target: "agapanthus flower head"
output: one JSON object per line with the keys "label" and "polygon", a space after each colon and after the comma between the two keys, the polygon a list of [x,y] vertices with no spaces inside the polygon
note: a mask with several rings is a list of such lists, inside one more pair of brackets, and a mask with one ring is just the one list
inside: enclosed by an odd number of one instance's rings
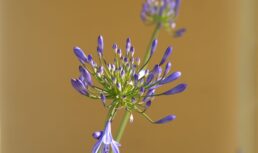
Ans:
{"label": "agapanthus flower head", "polygon": [[[94,146],[93,153],[95,153],[102,148],[103,152],[104,153],[108,152],[110,144],[114,153],[120,153],[118,148],[119,144],[113,140],[111,133],[111,123],[118,109],[124,109],[132,114],[129,120],[133,121],[133,113],[135,112],[140,114],[153,123],[158,124],[162,124],[175,119],[175,115],[169,115],[157,121],[153,121],[146,113],[146,110],[151,107],[152,101],[158,96],[176,94],[182,92],[186,89],[186,84],[181,83],[173,87],[167,91],[159,91],[159,87],[166,85],[176,80],[181,76],[181,72],[178,71],[170,72],[171,66],[172,65],[168,60],[172,52],[172,47],[168,47],[165,51],[164,54],[159,63],[150,68],[146,67],[157,47],[157,40],[155,39],[152,43],[151,49],[152,51],[146,62],[140,63],[140,58],[134,56],[135,49],[130,38],[126,39],[125,50],[123,53],[122,49],[116,44],[113,45],[113,52],[115,59],[111,62],[106,61],[104,57],[104,44],[103,37],[99,35],[98,40],[97,54],[98,52],[98,63],[91,54],[87,55],[78,47],[74,47],[74,52],[81,63],[79,70],[80,74],[77,79],[71,79],[72,86],[81,94],[87,97],[95,99],[99,99],[103,106],[109,110],[108,121],[104,130],[104,131],[96,133],[93,136],[98,139],[98,143]],[[112,52],[108,51],[108,55]]]}
{"label": "agapanthus flower head", "polygon": [[181,5],[181,0],[146,0],[142,7],[141,15],[141,19],[142,19],[144,23],[149,24],[158,24],[158,25],[163,27],[167,30],[171,32],[172,31],[176,28],[176,19],[178,15],[179,11],[180,3]]}

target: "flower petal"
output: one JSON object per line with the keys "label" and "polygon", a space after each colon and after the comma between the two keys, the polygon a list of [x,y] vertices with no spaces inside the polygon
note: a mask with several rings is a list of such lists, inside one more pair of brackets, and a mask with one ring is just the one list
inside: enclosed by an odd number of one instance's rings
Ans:
{"label": "flower petal", "polygon": [[166,116],[163,118],[155,122],[157,124],[162,124],[166,123],[175,119],[177,117],[174,115],[170,115]]}
{"label": "flower petal", "polygon": [[161,94],[168,95],[174,94],[182,92],[186,89],[187,85],[185,84],[180,84],[175,87]]}

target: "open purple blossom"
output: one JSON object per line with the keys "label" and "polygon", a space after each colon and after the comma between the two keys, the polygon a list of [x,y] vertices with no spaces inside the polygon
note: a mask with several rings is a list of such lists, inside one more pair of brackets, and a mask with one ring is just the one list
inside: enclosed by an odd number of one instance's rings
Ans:
{"label": "open purple blossom", "polygon": [[[142,21],[147,24],[158,24],[158,25],[163,27],[169,31],[170,31],[176,27],[176,17],[178,16],[180,4],[181,4],[181,0],[146,0],[142,7],[141,16]],[[178,32],[176,36],[182,36],[179,34],[183,34],[183,31],[182,33]]]}
{"label": "open purple blossom", "polygon": [[98,140],[93,148],[92,153],[99,153],[97,152],[108,153],[112,149],[114,153],[119,153],[119,148],[120,144],[113,139],[111,132],[111,123],[116,113],[116,111],[122,108],[131,113],[130,119],[133,121],[133,113],[136,112],[143,116],[151,122],[155,124],[161,124],[166,123],[175,119],[175,115],[168,115],[157,121],[153,121],[145,112],[150,108],[155,97],[175,94],[183,92],[186,88],[186,84],[182,83],[179,84],[167,91],[160,91],[160,87],[167,85],[180,78],[181,72],[178,71],[170,72],[172,64],[168,61],[172,51],[172,47],[168,47],[161,58],[159,63],[150,68],[146,66],[156,50],[158,41],[154,39],[151,46],[151,53],[146,62],[140,64],[140,57],[134,57],[135,49],[130,38],[126,39],[125,48],[124,52],[116,43],[112,47],[114,59],[111,63],[105,59],[104,52],[104,44],[103,37],[99,35],[98,40],[97,54],[99,55],[98,61],[96,61],[91,54],[87,55],[78,47],[74,47],[74,52],[80,63],[79,70],[80,74],[78,78],[71,79],[72,86],[81,94],[87,97],[101,101],[104,107],[109,110],[108,121],[103,131],[95,132],[92,136]]}
{"label": "open purple blossom", "polygon": [[93,145],[92,153],[100,153],[98,152],[105,153],[109,153],[110,151],[110,146],[113,152],[114,153],[119,153],[119,147],[121,146],[118,142],[114,140],[111,131],[111,123],[109,120],[106,124],[105,128],[103,132],[97,132],[93,133],[93,137],[97,139],[99,139],[98,140],[94,146]]}

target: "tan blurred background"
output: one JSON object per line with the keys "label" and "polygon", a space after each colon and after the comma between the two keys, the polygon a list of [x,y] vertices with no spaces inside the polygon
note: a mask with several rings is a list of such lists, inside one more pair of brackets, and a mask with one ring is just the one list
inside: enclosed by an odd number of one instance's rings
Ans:
{"label": "tan blurred background", "polygon": [[[126,37],[130,36],[136,49],[137,55],[142,57],[152,31],[153,26],[146,27],[141,21],[139,16],[143,0],[134,1],[130,0],[97,1],[81,0],[69,1],[39,0],[1,0],[1,42],[1,153],[83,153],[90,152],[95,141],[90,137],[93,131],[102,129],[106,113],[101,104],[79,95],[70,85],[70,78],[78,76],[78,62],[72,51],[72,47],[78,45],[88,53],[95,53],[97,35],[101,34],[104,36],[106,57],[110,55],[112,42],[116,42],[121,46],[125,44]],[[248,153],[258,153],[257,143],[258,133],[255,129],[258,125],[255,96],[257,92],[255,85],[257,81],[256,77],[257,55],[257,4],[256,0],[183,0],[178,21],[178,26],[185,26],[188,31],[184,37],[175,40],[163,30],[160,35],[158,50],[152,62],[158,61],[168,45],[173,45],[175,49],[171,58],[174,64],[174,70],[179,70],[184,74],[180,81],[189,84],[188,90],[184,93],[174,96],[158,98],[148,113],[155,119],[172,112],[177,115],[177,120],[172,123],[160,126],[151,124],[136,114],[134,123],[128,126],[122,140],[121,152],[126,153]],[[116,131],[119,120],[115,120],[113,130]]]}

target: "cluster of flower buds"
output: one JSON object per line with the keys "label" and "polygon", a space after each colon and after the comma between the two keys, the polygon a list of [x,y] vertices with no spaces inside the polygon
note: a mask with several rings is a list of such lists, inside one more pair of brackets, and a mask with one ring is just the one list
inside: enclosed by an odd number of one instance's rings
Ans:
{"label": "cluster of flower buds", "polygon": [[[96,99],[100,99],[105,107],[109,109],[116,109],[124,108],[128,111],[133,112],[135,111],[144,115],[145,117],[145,112],[151,105],[154,97],[164,95],[170,95],[182,92],[186,89],[186,84],[179,84],[167,91],[156,93],[156,89],[177,79],[181,76],[181,72],[177,71],[170,73],[171,66],[171,62],[167,62],[168,57],[172,54],[172,47],[168,47],[159,63],[155,65],[150,69],[144,69],[147,63],[149,62],[155,51],[157,46],[157,40],[155,39],[152,43],[150,55],[148,58],[147,62],[140,64],[140,58],[135,58],[134,55],[135,50],[129,37],[126,41],[125,53],[120,49],[117,44],[113,44],[113,50],[115,57],[113,63],[108,63],[103,56],[104,46],[103,37],[99,35],[98,40],[97,52],[99,59],[99,63],[96,62],[91,55],[87,55],[78,47],[74,47],[74,52],[81,63],[79,67],[80,75],[78,79],[71,79],[71,83],[76,90],[85,96]],[[155,122],[148,117],[149,120],[154,123],[163,123],[170,120],[175,117],[168,116],[166,120],[162,119]],[[113,118],[114,113],[110,113],[110,118]],[[99,83],[93,83],[93,77],[95,81]]]}
{"label": "cluster of flower buds", "polygon": [[[141,18],[145,24],[158,24],[158,26],[162,26],[171,33],[172,30],[173,32],[176,27],[176,23],[175,21],[178,14],[181,1],[179,0],[146,0],[146,1],[143,5],[141,13]],[[183,28],[181,28],[174,33],[174,36],[177,37],[181,36],[185,31],[185,29]]]}

